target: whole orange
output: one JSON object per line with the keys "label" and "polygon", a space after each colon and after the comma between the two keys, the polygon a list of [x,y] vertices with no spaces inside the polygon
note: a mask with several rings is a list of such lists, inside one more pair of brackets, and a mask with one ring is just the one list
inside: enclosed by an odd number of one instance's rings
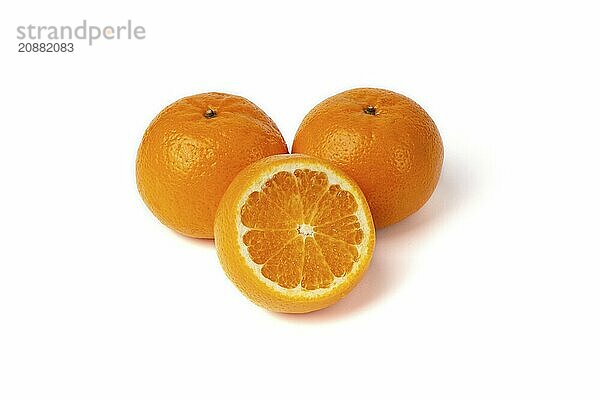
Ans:
{"label": "whole orange", "polygon": [[340,93],[321,102],[306,115],[296,134],[292,149],[292,153],[302,153],[328,160],[338,166],[357,182],[367,198],[376,227],[383,227],[401,220],[421,208],[434,191],[440,176],[443,159],[443,146],[437,127],[429,116],[418,104],[407,97],[388,90],[371,88],[357,88]]}
{"label": "whole orange", "polygon": [[136,174],[138,189],[146,205],[163,224],[182,234],[197,238],[213,238],[213,225],[218,204],[229,184],[239,171],[250,164],[269,155],[288,153],[286,143],[274,122],[257,106],[243,97],[221,93],[206,93],[183,98],[168,106],[157,115],[146,130],[139,148],[136,163]]}

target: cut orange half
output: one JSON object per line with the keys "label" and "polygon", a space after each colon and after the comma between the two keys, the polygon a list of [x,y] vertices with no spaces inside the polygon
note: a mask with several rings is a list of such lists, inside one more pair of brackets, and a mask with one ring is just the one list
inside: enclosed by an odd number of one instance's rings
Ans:
{"label": "cut orange half", "polygon": [[272,311],[296,313],[309,312],[329,306],[343,297],[357,284],[368,267],[374,248],[375,232],[371,214],[364,196],[358,186],[346,174],[329,163],[305,155],[283,155],[268,157],[253,164],[240,172],[230,185],[220,203],[215,220],[215,243],[220,261],[226,274],[246,296],[256,303]]}

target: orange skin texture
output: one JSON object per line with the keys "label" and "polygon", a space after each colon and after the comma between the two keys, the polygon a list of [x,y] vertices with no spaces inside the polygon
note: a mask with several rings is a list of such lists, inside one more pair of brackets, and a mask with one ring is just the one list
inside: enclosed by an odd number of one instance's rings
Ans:
{"label": "orange skin texture", "polygon": [[[262,110],[245,98],[223,93],[205,93],[183,98],[168,106],[157,115],[146,130],[139,148],[136,163],[136,176],[138,189],[146,205],[163,224],[184,235],[196,238],[213,238],[214,219],[219,202],[230,182],[246,166],[269,155],[288,153],[286,144],[276,125]],[[211,109],[217,114],[209,118],[204,115]]]}
{"label": "orange skin texture", "polygon": [[364,209],[368,220],[368,228],[364,232],[367,245],[363,263],[357,266],[352,279],[347,279],[334,290],[325,295],[310,299],[286,295],[274,290],[257,278],[256,274],[249,268],[241,252],[238,240],[238,229],[236,222],[238,210],[236,205],[245,200],[243,196],[249,185],[258,180],[266,170],[291,163],[300,162],[308,163],[307,168],[312,164],[323,165],[345,177],[343,172],[333,165],[325,161],[301,154],[292,155],[276,155],[261,160],[247,167],[238,174],[227,190],[221,201],[217,214],[215,225],[215,245],[220,262],[224,271],[228,277],[237,287],[245,295],[254,303],[271,311],[289,313],[304,313],[318,310],[332,305],[348,294],[362,278],[369,266],[375,244],[375,230],[367,202],[359,187],[349,179],[356,191],[354,194],[357,201]]}
{"label": "orange skin texture", "polygon": [[376,228],[381,228],[402,220],[422,207],[434,191],[440,176],[443,160],[443,144],[437,128],[431,118],[418,104],[407,97],[385,89],[359,88],[340,93],[321,102],[306,115],[296,134],[292,149],[292,153],[303,153],[331,161],[354,179],[362,189],[370,206]]}

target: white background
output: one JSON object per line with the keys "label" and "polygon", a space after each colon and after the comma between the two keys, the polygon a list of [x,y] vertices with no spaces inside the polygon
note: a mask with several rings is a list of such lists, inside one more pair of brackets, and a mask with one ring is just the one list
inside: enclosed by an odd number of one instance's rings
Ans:
{"label": "white background", "polygon": [[[1,33],[0,228],[0,400],[27,399],[370,398],[437,399],[600,399],[600,262],[598,254],[599,92],[598,13],[589,2],[501,2],[496,7],[477,2],[362,2],[201,2],[94,2],[21,2],[1,12]],[[278,124],[290,147],[301,118],[319,101],[340,91],[359,86],[383,87],[406,94],[421,104],[436,121],[446,147],[443,174],[435,194],[421,211],[404,221],[380,232],[369,274],[346,299],[324,311],[294,317],[267,312],[246,300],[222,273],[211,241],[185,239],[159,224],[137,195],[134,173],[135,157],[144,129],[158,111],[180,97],[207,91],[223,91],[245,96],[263,108]],[[119,25],[130,19],[146,28],[147,38],[141,41],[97,41],[92,47],[78,41],[72,54],[17,54],[17,25],[79,25],[84,18],[95,25]]]}

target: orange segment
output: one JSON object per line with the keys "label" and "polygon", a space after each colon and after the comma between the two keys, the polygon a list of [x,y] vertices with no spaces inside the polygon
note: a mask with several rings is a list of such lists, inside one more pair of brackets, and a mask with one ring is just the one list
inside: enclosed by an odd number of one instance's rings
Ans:
{"label": "orange segment", "polygon": [[322,251],[317,244],[313,237],[306,237],[304,250],[305,258],[302,272],[303,276],[301,284],[302,288],[310,290],[321,288],[327,288],[333,282],[334,276],[322,253]]}
{"label": "orange segment", "polygon": [[[295,177],[290,172],[278,172],[264,184],[262,191],[274,206],[286,214],[288,220],[293,221],[302,217],[302,206]],[[274,215],[270,217],[273,219]]]}
{"label": "orange segment", "polygon": [[251,228],[270,229],[293,229],[295,227],[286,211],[277,205],[274,200],[262,192],[252,192],[242,209],[241,214],[242,223],[247,227]]}
{"label": "orange segment", "polygon": [[319,202],[316,213],[310,222],[315,225],[320,225],[336,221],[344,217],[354,214],[357,209],[357,204],[353,196],[350,192],[341,189],[339,185],[332,185],[327,190]]}
{"label": "orange segment", "polygon": [[333,238],[341,240],[353,245],[357,245],[362,242],[364,235],[360,228],[360,224],[357,217],[354,215],[349,215],[338,220],[320,225],[314,227],[315,232],[330,236]]}
{"label": "orange segment", "polygon": [[327,175],[322,172],[313,171],[306,169],[298,169],[294,171],[294,175],[297,179],[297,183],[302,204],[305,218],[311,220],[316,210],[316,206],[323,195],[329,187]]}
{"label": "orange segment", "polygon": [[263,264],[270,258],[282,251],[288,242],[296,237],[298,233],[294,230],[268,231],[252,230],[246,233],[243,237],[243,242],[247,247],[252,260],[258,264]]}
{"label": "orange segment", "polygon": [[282,250],[269,259],[264,265],[261,270],[262,275],[266,278],[276,283],[283,288],[293,288],[299,285],[302,278],[303,262],[303,240],[301,236],[297,236],[284,246]]}
{"label": "orange segment", "polygon": [[341,277],[350,272],[354,264],[358,259],[358,252],[356,247],[343,241],[339,240],[317,233],[315,237],[316,242],[321,249],[325,260],[330,267],[333,274],[337,277]]}

